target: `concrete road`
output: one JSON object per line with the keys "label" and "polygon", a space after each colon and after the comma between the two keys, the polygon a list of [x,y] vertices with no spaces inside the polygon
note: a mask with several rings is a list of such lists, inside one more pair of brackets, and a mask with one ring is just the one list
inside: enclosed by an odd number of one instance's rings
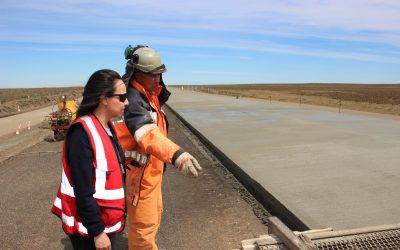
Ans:
{"label": "concrete road", "polygon": [[331,227],[335,229],[345,229],[400,222],[400,119],[388,119],[367,115],[343,113],[304,105],[279,103],[262,100],[216,95],[173,89],[169,105],[209,140],[276,198],[311,229]]}

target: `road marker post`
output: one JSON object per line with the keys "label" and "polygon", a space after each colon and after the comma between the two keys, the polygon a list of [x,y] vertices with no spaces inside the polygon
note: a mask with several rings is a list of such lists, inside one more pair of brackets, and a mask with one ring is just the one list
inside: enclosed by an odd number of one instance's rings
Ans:
{"label": "road marker post", "polygon": [[20,123],[17,129],[16,134],[17,135],[21,134],[20,133],[20,131],[22,124]]}

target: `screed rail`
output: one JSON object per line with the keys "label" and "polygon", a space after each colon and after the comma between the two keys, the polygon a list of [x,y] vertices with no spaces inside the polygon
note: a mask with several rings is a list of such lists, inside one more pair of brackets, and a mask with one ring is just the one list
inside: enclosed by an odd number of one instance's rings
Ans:
{"label": "screed rail", "polygon": [[335,231],[331,228],[303,231],[305,232],[292,231],[276,217],[271,217],[268,222],[269,231],[267,235],[263,235],[256,239],[242,240],[242,250],[298,250],[302,249],[309,250],[396,250],[400,249],[400,224],[382,225],[346,230]]}

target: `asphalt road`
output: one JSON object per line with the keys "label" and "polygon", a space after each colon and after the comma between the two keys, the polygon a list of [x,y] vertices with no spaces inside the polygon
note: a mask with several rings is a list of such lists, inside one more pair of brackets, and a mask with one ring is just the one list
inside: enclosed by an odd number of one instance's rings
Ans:
{"label": "asphalt road", "polygon": [[[183,177],[176,169],[169,166],[165,174],[163,187],[164,199],[164,213],[161,227],[157,240],[160,249],[226,249],[239,248],[241,240],[257,237],[268,232],[264,222],[268,214],[237,182],[192,134],[170,113],[170,137],[198,159],[204,170],[198,178]],[[61,221],[49,212],[59,184],[61,169],[61,153],[62,142],[43,141],[0,163],[0,249],[72,249],[69,241],[61,228]],[[118,243],[117,249],[126,249],[127,240],[125,231]],[[35,132],[24,133],[27,138],[20,141],[28,140]],[[24,149],[24,144],[19,146]]]}

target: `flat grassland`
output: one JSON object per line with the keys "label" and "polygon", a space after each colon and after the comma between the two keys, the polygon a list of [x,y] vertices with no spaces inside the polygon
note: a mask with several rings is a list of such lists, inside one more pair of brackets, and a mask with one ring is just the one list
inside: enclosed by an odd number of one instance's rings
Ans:
{"label": "flat grassland", "polygon": [[56,104],[62,95],[66,95],[68,100],[75,100],[81,97],[83,91],[83,87],[64,87],[62,88],[30,88],[8,89],[0,89],[0,117],[3,117],[19,113],[33,110],[52,105]]}
{"label": "flat grassland", "polygon": [[[325,106],[341,109],[346,109],[395,115],[400,115],[400,84],[240,84],[238,85],[203,85],[181,86],[186,89],[188,88],[198,91],[210,93],[228,95],[238,97],[247,97],[278,101]],[[63,88],[31,88],[9,89],[0,89],[0,118],[18,113],[18,105],[21,113],[47,106],[56,104],[61,95],[66,95],[68,99],[78,99],[81,95],[83,91],[83,87],[67,87]]]}
{"label": "flat grassland", "polygon": [[[292,102],[295,103],[317,105],[338,108],[338,110],[342,109],[346,109],[394,115],[400,115],[400,84],[240,84],[238,85],[194,85],[189,87],[196,91],[234,96],[238,97],[247,97],[264,99],[274,101]],[[182,88],[188,88],[186,85]]]}

